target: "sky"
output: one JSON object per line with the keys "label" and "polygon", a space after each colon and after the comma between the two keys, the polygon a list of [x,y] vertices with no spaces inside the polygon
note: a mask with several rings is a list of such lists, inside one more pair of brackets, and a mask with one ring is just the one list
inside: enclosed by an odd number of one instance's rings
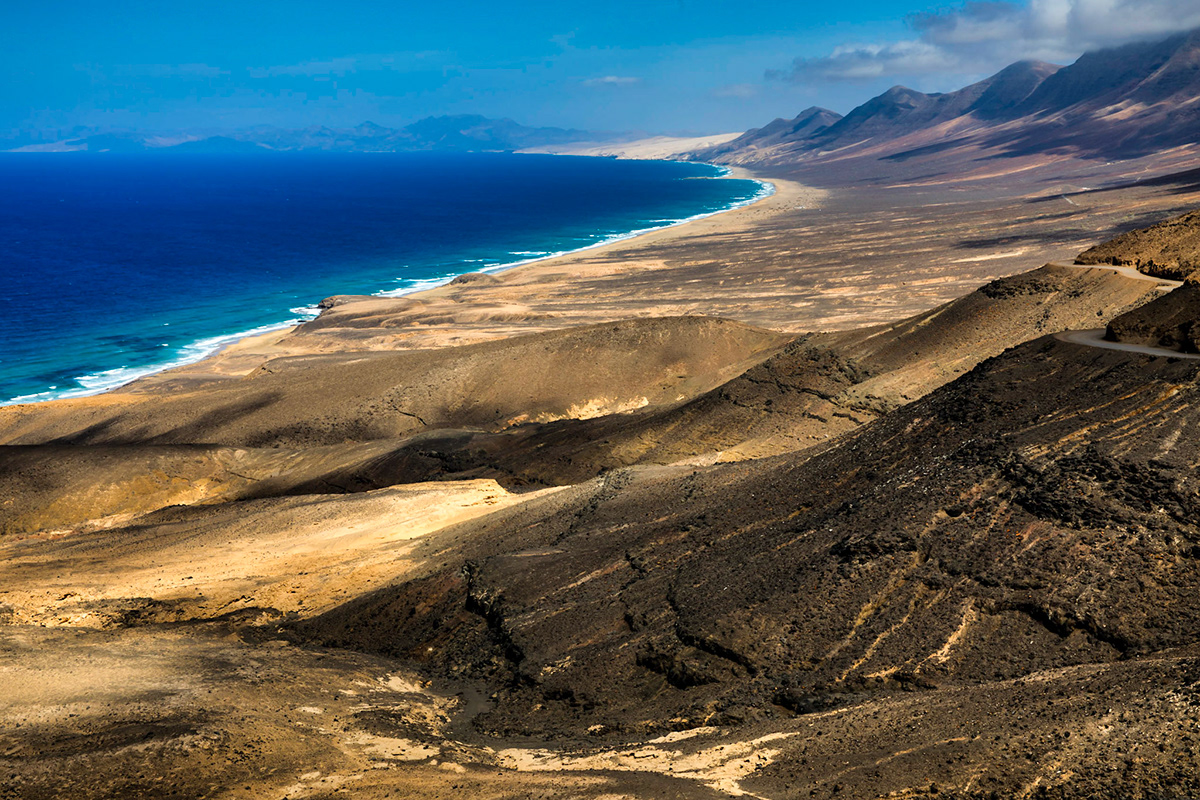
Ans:
{"label": "sky", "polygon": [[534,0],[427,2],[256,0],[190,2],[123,0],[0,3],[0,136],[53,135],[76,126],[155,133],[217,133],[259,126],[352,126],[367,120],[395,127],[432,115],[469,113],[511,118],[524,124],[612,131],[694,134],[744,130],[817,104],[843,113],[897,83],[925,91],[950,91],[1027,57],[1067,64],[1089,49],[1200,27],[1200,0],[1040,0],[933,3],[929,0],[855,0],[843,3],[805,0],[615,0],[578,3]]}

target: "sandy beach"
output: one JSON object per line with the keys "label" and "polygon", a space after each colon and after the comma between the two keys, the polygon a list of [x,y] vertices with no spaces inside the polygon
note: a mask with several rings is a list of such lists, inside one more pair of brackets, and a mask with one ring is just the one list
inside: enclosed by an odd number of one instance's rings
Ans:
{"label": "sandy beach", "polygon": [[241,340],[208,359],[138,380],[129,389],[247,374],[272,357],[345,351],[423,349],[460,345],[622,319],[688,315],[716,316],[789,333],[845,330],[905,318],[954,299],[991,280],[1049,262],[1067,260],[1097,240],[1137,220],[1184,209],[1185,198],[1139,187],[1074,195],[1069,202],[1052,193],[1027,196],[1027,187],[984,195],[953,189],[940,193],[907,189],[816,189],[777,173],[734,169],[730,176],[770,181],[776,192],[753,204],[571,254],[544,259],[493,274],[465,275],[443,286],[399,297],[333,296],[318,321]]}
{"label": "sandy beach", "polygon": [[[445,285],[392,297],[372,295],[341,295],[328,298],[321,323],[284,328],[246,337],[229,344],[204,359],[139,379],[138,386],[182,378],[245,374],[269,358],[346,349],[414,349],[458,345],[545,330],[639,316],[709,314],[706,305],[716,300],[695,292],[685,300],[647,304],[642,311],[629,306],[626,291],[611,292],[606,308],[592,306],[603,298],[590,296],[584,283],[599,281],[621,283],[639,273],[650,273],[667,268],[664,259],[643,254],[644,248],[672,247],[674,243],[727,235],[746,235],[761,221],[790,212],[816,209],[829,193],[785,179],[762,177],[740,167],[731,167],[727,179],[758,180],[771,186],[772,193],[746,205],[578,251],[490,272],[460,276]],[[370,336],[361,336],[365,321],[372,329]],[[304,335],[319,328],[323,331],[313,337]]]}

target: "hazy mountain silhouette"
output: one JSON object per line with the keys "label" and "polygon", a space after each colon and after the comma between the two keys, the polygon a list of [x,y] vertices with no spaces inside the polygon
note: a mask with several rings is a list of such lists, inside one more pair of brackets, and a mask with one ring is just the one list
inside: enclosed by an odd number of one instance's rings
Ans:
{"label": "hazy mountain silhouette", "polygon": [[574,142],[605,142],[632,139],[636,135],[522,125],[510,119],[491,119],[475,114],[425,118],[401,128],[390,128],[368,121],[351,128],[311,127],[296,129],[260,127],[225,135],[194,139],[181,135],[170,138],[155,135],[124,132],[105,133],[55,142],[40,142],[19,149],[48,151],[133,152],[157,149],[168,149],[175,152],[254,152],[264,149],[284,151],[336,151],[349,152],[382,151],[398,152],[409,151],[506,151],[539,146],[568,144]]}

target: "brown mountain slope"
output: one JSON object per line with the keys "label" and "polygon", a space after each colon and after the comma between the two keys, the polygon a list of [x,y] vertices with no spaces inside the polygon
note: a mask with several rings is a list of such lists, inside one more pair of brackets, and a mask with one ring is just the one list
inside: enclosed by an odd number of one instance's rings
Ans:
{"label": "brown mountain slope", "polygon": [[843,177],[872,168],[893,175],[910,174],[897,164],[912,160],[928,169],[941,161],[953,162],[960,177],[979,167],[974,159],[1040,156],[1052,160],[1071,155],[1092,159],[1139,158],[1198,142],[1196,97],[1200,97],[1200,30],[1163,39],[1089,52],[1067,67],[1035,62],[1018,62],[984,81],[945,94],[928,94],[897,85],[819,131],[798,130],[794,136],[779,136],[775,126],[767,136],[749,132],[738,140],[741,146],[699,151],[695,158],[725,163],[786,165],[861,159],[868,163],[848,170],[842,165]]}
{"label": "brown mountain slope", "polygon": [[[323,374],[330,359],[301,359],[298,368],[198,386],[192,395],[220,411],[224,391],[276,377],[327,431],[370,380],[454,388],[494,380],[515,403],[530,372],[502,373],[510,352],[559,366],[560,407],[587,406],[590,368],[573,344],[619,343],[641,349],[603,361],[606,380],[631,374],[659,398],[640,411],[514,425],[494,408],[476,430],[429,431],[414,438],[298,447],[268,414],[196,429],[292,445],[271,448],[129,444],[5,447],[4,513],[25,509],[18,535],[0,538],[0,666],[6,677],[0,713],[0,774],[17,797],[199,796],[228,786],[230,796],[450,797],[823,797],[1122,797],[1134,786],[1147,797],[1188,797],[1198,792],[1200,620],[1199,361],[1118,352],[1041,337],[962,370],[1009,342],[1113,313],[1159,293],[1154,284],[1105,269],[1050,267],[993,283],[961,301],[893,325],[788,343],[741,325],[685,318],[586,328],[455,354],[422,371],[370,374],[371,359],[344,365],[363,381],[322,396],[348,373]],[[486,479],[370,489],[442,454],[441,476],[486,469],[528,475],[609,470],[572,486],[515,494]],[[622,461],[673,460],[689,448],[722,446],[725,438],[761,448],[822,445],[741,463],[620,466]],[[130,392],[152,442],[176,412],[159,394]],[[710,383],[654,382],[682,354]],[[825,442],[847,407],[882,416]],[[1175,292],[1140,309],[1151,320],[1180,306]],[[88,431],[98,441],[138,429],[116,417],[111,431]],[[452,451],[436,441],[463,436],[475,444]],[[688,337],[719,355],[691,358]],[[40,429],[58,435],[51,403]],[[31,438],[36,418],[13,416]],[[76,519],[105,513],[90,531]]]}
{"label": "brown mountain slope", "polygon": [[1158,347],[1190,353],[1200,353],[1200,276],[1194,273],[1183,284],[1162,298],[1141,308],[1134,309],[1112,320],[1107,326],[1106,338],[1113,341]]}
{"label": "brown mountain slope", "polygon": [[373,461],[330,477],[337,484],[377,487],[403,481],[488,477],[507,483],[548,485],[585,480],[604,471],[638,464],[689,461],[696,463],[763,457],[820,445],[963,374],[984,358],[1046,332],[1076,328],[1092,328],[1159,295],[1152,281],[1136,281],[1109,271],[1049,266],[994,282],[961,299],[897,324],[861,331],[805,337],[716,389],[676,406],[593,418],[521,426],[502,432],[445,431],[424,433]]}
{"label": "brown mountain slope", "polygon": [[[88,691],[74,721],[24,721],[0,736],[18,759],[5,766],[32,797],[106,795],[95,782],[122,777],[125,794],[148,791],[149,777],[170,771],[175,787],[244,780],[275,787],[267,766],[289,775],[351,775],[374,763],[357,795],[438,796],[430,758],[460,766],[466,779],[530,794],[530,769],[600,778],[616,769],[628,795],[694,797],[749,791],[763,797],[875,797],[887,792],[976,798],[1017,796],[1034,780],[1054,797],[1118,796],[1131,780],[1157,797],[1195,792],[1196,652],[1200,498],[1191,482],[1200,457],[1196,411],[1200,363],[1118,353],[1045,339],[1016,348],[813,457],[791,456],[709,468],[636,468],[548,494],[513,499],[494,486],[441,484],[344,497],[314,496],[165,511],[134,526],[79,536],[4,542],[3,612],[18,619],[112,629],[92,632],[16,628],[0,642],[8,677],[31,682],[34,663],[44,684],[12,706],[34,709],[62,693],[68,665],[86,663],[123,677]],[[402,657],[387,662],[328,649],[289,648],[277,639],[279,624],[304,638]],[[66,760],[75,742],[106,753],[130,739],[100,768],[84,770]],[[191,740],[238,746],[243,755],[196,772],[208,752]],[[204,619],[231,612],[225,622],[157,628],[151,622]],[[141,729],[98,704],[139,709]],[[482,709],[477,726],[513,738],[485,739],[465,723]],[[465,516],[429,519],[430,499]],[[47,652],[75,654],[45,664]],[[518,733],[556,734],[529,742]]]}
{"label": "brown mountain slope", "polygon": [[[598,415],[578,398],[566,419],[510,425],[504,430],[463,427],[460,418],[387,439],[315,446],[279,445],[268,429],[245,428],[237,437],[270,445],[251,447],[222,444],[159,444],[161,434],[152,433],[150,443],[25,445],[0,448],[0,492],[9,499],[0,510],[0,532],[15,533],[88,524],[112,526],[166,505],[225,502],[282,495],[356,492],[430,480],[492,478],[510,487],[574,484],[606,471],[636,464],[731,460],[772,455],[820,445],[948,381],[1006,347],[1051,330],[1092,327],[1155,296],[1153,282],[1132,280],[1105,269],[1044,268],[994,282],[962,299],[897,324],[861,332],[807,337],[780,350],[711,352],[710,374],[728,374],[758,360],[743,373],[700,395],[660,399],[653,407]],[[585,387],[593,362],[567,362],[581,338],[595,335],[595,330],[539,338],[542,363],[560,362],[559,385]],[[753,329],[685,318],[642,322],[643,329],[678,328],[675,336],[639,340],[638,363],[652,368],[666,357],[654,347],[676,347],[679,339],[710,324],[716,330],[744,333]],[[459,385],[483,386],[495,381],[493,365],[448,350],[442,366],[426,375],[457,374]],[[138,420],[153,433],[178,425],[176,405],[152,403],[154,396],[132,395]],[[48,417],[22,418],[24,439],[63,437],[60,419],[71,419],[52,405],[35,409]],[[307,364],[287,390],[310,397],[308,413],[316,418],[327,398],[313,395],[324,381],[319,367]],[[193,413],[227,403],[228,385],[207,384],[184,396]],[[500,364],[509,363],[509,348],[526,358],[529,342],[518,340],[488,348]],[[416,372],[405,377],[409,387],[430,379]],[[242,393],[257,379],[230,382]],[[273,427],[275,415],[248,420]],[[215,427],[198,438],[219,437],[224,429]],[[717,358],[735,359],[722,367]]]}
{"label": "brown mountain slope", "polygon": [[769,148],[799,140],[806,140],[826,130],[841,119],[841,115],[824,108],[809,107],[792,119],[779,118],[760,128],[752,129],[733,140],[705,150],[705,157],[717,157],[724,154],[733,153],[743,154],[747,151]]}
{"label": "brown mountain slope", "polygon": [[[709,469],[613,473],[583,494],[562,495],[484,519],[467,537],[444,540],[425,556],[446,566],[302,626],[325,642],[401,655],[443,670],[500,680],[500,705],[480,723],[495,731],[578,731],[599,724],[620,730],[680,717],[692,723],[814,710],[901,688],[1001,680],[1069,664],[1106,662],[1193,643],[1200,612],[1194,589],[1200,582],[1200,502],[1190,478],[1200,456],[1196,397],[1200,365],[1104,351],[1044,339],[1021,346],[821,454]],[[491,660],[479,656],[491,642]]]}
{"label": "brown mountain slope", "polygon": [[0,507],[0,534],[99,529],[123,525],[151,511],[174,505],[217,504],[246,499],[292,494],[344,493],[351,490],[331,477],[393,450],[391,442],[373,442],[302,449],[229,447],[218,445],[17,445],[0,447],[0,495],[6,499]]}
{"label": "brown mountain slope", "polygon": [[927,94],[898,85],[840,117],[821,109],[808,109],[793,121],[777,120],[762,128],[748,131],[739,138],[697,154],[702,159],[730,158],[741,164],[762,160],[778,161],[806,158],[819,153],[838,150],[866,142],[876,143],[900,138],[964,118],[987,120],[1005,120],[1015,116],[1014,112],[1047,78],[1061,68],[1044,62],[1022,61],[1011,65],[995,75],[954,92],[937,94]]}

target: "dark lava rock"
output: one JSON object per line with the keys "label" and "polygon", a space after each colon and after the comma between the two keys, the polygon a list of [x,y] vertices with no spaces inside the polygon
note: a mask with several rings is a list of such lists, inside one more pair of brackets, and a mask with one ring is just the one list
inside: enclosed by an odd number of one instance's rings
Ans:
{"label": "dark lava rock", "polygon": [[484,273],[467,273],[456,277],[450,281],[449,285],[454,286],[471,284],[484,285],[499,284],[501,281],[494,276]]}
{"label": "dark lava rock", "polygon": [[477,727],[494,734],[581,734],[592,725],[643,733],[733,719],[750,707],[762,719],[826,709],[896,692],[929,693],[1074,665],[1108,663],[1193,643],[1200,625],[1200,502],[1193,468],[1200,454],[1200,363],[1086,348],[1045,337],[988,360],[960,379],[843,439],[825,451],[708,468],[662,467],[621,470],[524,506],[495,514],[425,545],[430,576],[389,588],[301,624],[297,631],[309,640],[417,658],[433,674],[489,681],[497,694],[496,707],[476,720]]}
{"label": "dark lava rock", "polygon": [[1113,319],[1107,327],[1106,336],[1109,340],[1144,345],[1156,346],[1193,353],[1200,352],[1200,273],[1196,273],[1181,286],[1155,301]]}

